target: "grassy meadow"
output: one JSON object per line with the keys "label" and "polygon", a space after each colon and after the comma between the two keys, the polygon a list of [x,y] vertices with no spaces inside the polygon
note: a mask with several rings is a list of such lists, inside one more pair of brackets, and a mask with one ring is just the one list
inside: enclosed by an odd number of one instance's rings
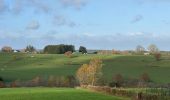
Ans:
{"label": "grassy meadow", "polygon": [[93,92],[86,90],[78,89],[62,88],[16,88],[14,89],[6,88],[4,89],[0,89],[0,100],[128,100],[127,98],[117,97],[112,96],[99,93],[95,92]]}
{"label": "grassy meadow", "polygon": [[47,77],[51,75],[58,76],[60,76],[75,75],[75,74],[77,70],[82,64],[87,63],[93,58],[101,58],[103,61],[103,76],[108,80],[106,81],[111,81],[113,76],[113,75],[121,73],[125,78],[139,78],[139,77],[142,73],[147,72],[149,75],[152,81],[159,83],[166,83],[170,82],[170,73],[169,75],[170,69],[170,57],[168,56],[164,57],[163,56],[161,61],[156,61],[154,57],[153,56],[133,55],[97,55],[93,54],[83,55],[76,54],[71,58],[67,57],[63,55],[53,54],[30,54],[12,53],[10,54],[0,53],[0,76],[3,77],[6,82],[16,80],[29,80],[37,76]]}

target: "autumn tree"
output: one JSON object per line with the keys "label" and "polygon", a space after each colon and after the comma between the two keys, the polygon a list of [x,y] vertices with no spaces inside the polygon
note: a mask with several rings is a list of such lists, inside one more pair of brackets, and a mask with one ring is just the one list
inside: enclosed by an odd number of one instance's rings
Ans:
{"label": "autumn tree", "polygon": [[92,59],[89,64],[89,76],[91,81],[91,85],[95,85],[98,79],[99,80],[101,78],[102,74],[102,60],[98,59]]}
{"label": "autumn tree", "polygon": [[77,77],[81,85],[90,85],[94,86],[101,77],[102,75],[102,60],[98,59],[92,59],[89,64],[84,64],[78,69],[77,73]]}
{"label": "autumn tree", "polygon": [[88,64],[84,64],[78,69],[77,74],[76,74],[80,84],[83,85],[88,85],[88,71],[89,65]]}

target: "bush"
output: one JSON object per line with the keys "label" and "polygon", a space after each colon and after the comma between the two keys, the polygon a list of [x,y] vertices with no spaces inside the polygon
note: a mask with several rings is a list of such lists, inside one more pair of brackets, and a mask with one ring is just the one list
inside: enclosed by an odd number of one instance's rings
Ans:
{"label": "bush", "polygon": [[149,82],[150,81],[150,77],[149,77],[148,73],[144,73],[140,76],[140,80],[145,82]]}
{"label": "bush", "polygon": [[40,76],[36,76],[38,77],[33,78],[30,83],[30,86],[36,87],[37,86],[41,86],[43,84],[43,80]]}
{"label": "bush", "polygon": [[70,58],[71,56],[72,58],[72,52],[70,51],[68,51],[64,53],[64,55]]}
{"label": "bush", "polygon": [[66,78],[68,79],[69,87],[75,87],[77,85],[76,78],[72,75],[68,75]]}
{"label": "bush", "polygon": [[55,87],[56,85],[56,77],[52,76],[49,76],[48,81],[48,83],[47,83],[49,87]]}
{"label": "bush", "polygon": [[6,46],[2,47],[2,50],[0,51],[4,52],[9,53],[13,51],[12,48],[13,47]]}
{"label": "bush", "polygon": [[4,82],[2,81],[0,81],[0,88],[4,88],[5,86]]}
{"label": "bush", "polygon": [[123,76],[121,74],[117,74],[113,77],[113,81],[115,81],[115,87],[121,87],[123,82]]}
{"label": "bush", "polygon": [[156,61],[160,61],[161,55],[160,53],[156,53],[155,55],[154,53],[154,56],[156,60]]}
{"label": "bush", "polygon": [[14,80],[16,81],[11,82],[10,86],[11,88],[20,87],[20,81],[18,80]]}

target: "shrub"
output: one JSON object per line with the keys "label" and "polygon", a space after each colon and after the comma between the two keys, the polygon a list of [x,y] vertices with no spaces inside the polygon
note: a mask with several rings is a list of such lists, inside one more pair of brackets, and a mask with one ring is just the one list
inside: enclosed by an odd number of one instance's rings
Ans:
{"label": "shrub", "polygon": [[76,86],[76,78],[72,75],[68,75],[66,78],[68,79],[69,87],[73,87]]}
{"label": "shrub", "polygon": [[72,58],[72,52],[70,51],[68,51],[64,53],[64,55],[70,58],[71,56]]}
{"label": "shrub", "polygon": [[4,88],[5,87],[5,83],[2,81],[0,81],[0,88]]}
{"label": "shrub", "polygon": [[145,82],[149,82],[150,81],[150,77],[149,77],[148,73],[144,73],[140,76],[140,80]]}
{"label": "shrub", "polygon": [[2,52],[6,52],[9,53],[13,51],[12,48],[13,47],[5,46],[3,47],[2,48]]}
{"label": "shrub", "polygon": [[116,74],[113,78],[113,79],[115,82],[115,86],[117,87],[121,87],[121,86],[123,82],[123,76],[120,74]]}
{"label": "shrub", "polygon": [[48,79],[48,85],[49,87],[53,87],[56,86],[56,78],[54,76],[50,76]]}
{"label": "shrub", "polygon": [[14,80],[16,81],[11,82],[10,87],[15,88],[16,87],[20,87],[20,81],[18,80]]}
{"label": "shrub", "polygon": [[34,87],[36,86],[40,86],[44,83],[42,83],[43,81],[41,77],[39,76],[36,77],[31,80],[31,81],[30,85]]}
{"label": "shrub", "polygon": [[156,53],[155,55],[154,53],[154,56],[156,60],[156,61],[160,61],[161,55],[160,53]]}

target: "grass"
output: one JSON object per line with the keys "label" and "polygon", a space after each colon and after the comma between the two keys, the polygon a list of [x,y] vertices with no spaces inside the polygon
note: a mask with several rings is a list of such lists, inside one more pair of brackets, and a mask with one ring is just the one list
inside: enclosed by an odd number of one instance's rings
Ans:
{"label": "grass", "polygon": [[126,78],[138,78],[142,73],[147,72],[153,81],[159,83],[169,83],[170,81],[170,60],[168,56],[164,57],[163,60],[159,61],[155,61],[154,57],[152,56],[142,56],[126,55],[128,56],[122,55],[92,55],[94,54],[88,55],[76,55],[72,58],[65,57],[64,55],[50,54],[22,54],[18,53],[8,54],[0,53],[0,76],[4,78],[6,82],[7,81],[11,81],[20,79],[21,80],[28,80],[33,78],[37,76],[48,77],[49,75],[60,76],[75,75],[75,74],[77,70],[82,64],[87,63],[91,60],[89,59],[95,58],[95,57],[103,59],[103,74],[107,81],[111,81],[114,74],[121,74]]}
{"label": "grass", "polygon": [[7,88],[5,89],[0,89],[0,99],[3,100],[129,100],[129,99],[121,97],[117,97],[103,94],[89,91],[87,90],[75,89],[53,88],[17,88],[11,89]]}

